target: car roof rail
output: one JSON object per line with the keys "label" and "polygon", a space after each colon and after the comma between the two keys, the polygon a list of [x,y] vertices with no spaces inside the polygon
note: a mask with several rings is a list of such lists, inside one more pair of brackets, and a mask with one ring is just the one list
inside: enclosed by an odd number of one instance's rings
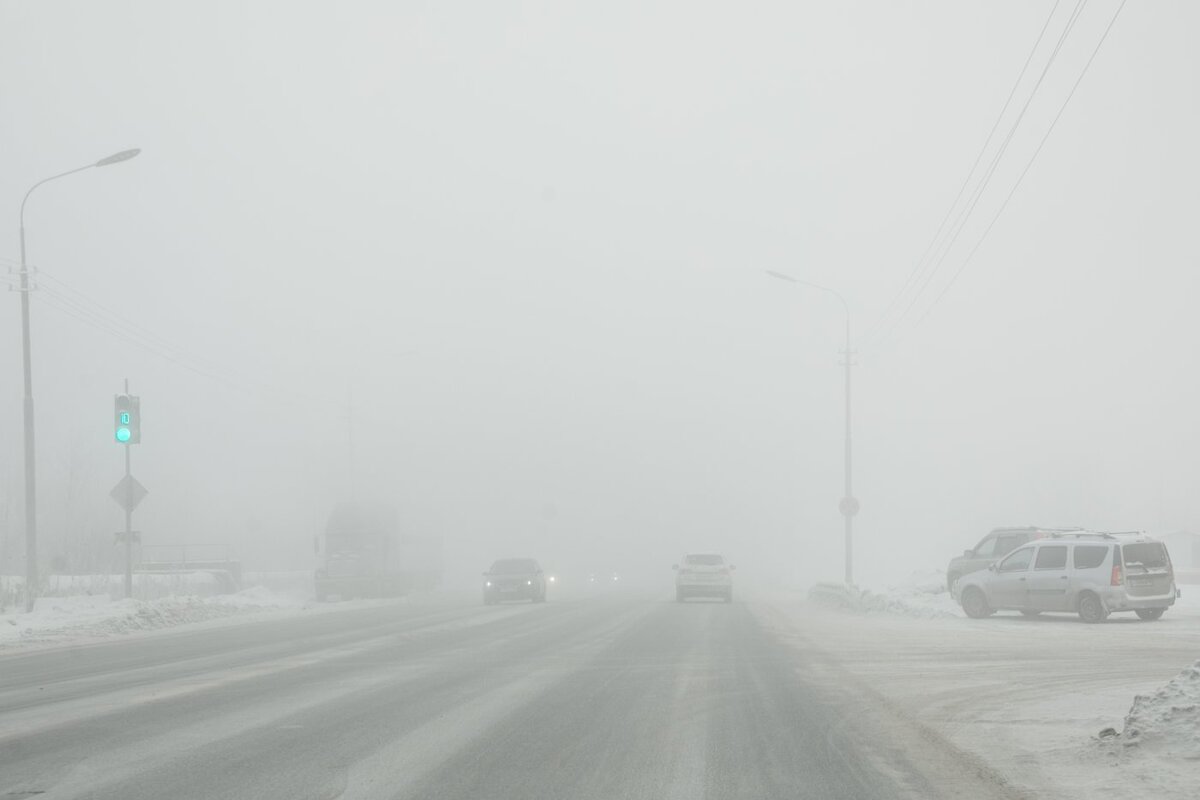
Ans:
{"label": "car roof rail", "polygon": [[988,533],[1021,532],[1049,533],[1058,532],[1066,532],[1083,531],[1084,529],[1080,527],[1070,527],[1056,528],[1032,525],[1024,526],[1004,526],[991,529]]}
{"label": "car roof rail", "polygon": [[1076,529],[1068,531],[1056,531],[1050,532],[1050,538],[1080,537],[1089,536],[1095,536],[1107,539],[1115,540],[1117,537],[1111,533],[1099,531],[1089,531],[1081,529]]}

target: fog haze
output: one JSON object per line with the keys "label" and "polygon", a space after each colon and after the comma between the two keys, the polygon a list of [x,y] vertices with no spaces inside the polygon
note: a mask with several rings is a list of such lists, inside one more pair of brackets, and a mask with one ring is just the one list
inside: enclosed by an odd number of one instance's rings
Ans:
{"label": "fog haze", "polygon": [[[837,289],[848,298],[853,331],[857,567],[863,579],[940,565],[995,526],[1027,523],[1163,531],[1197,526],[1195,299],[1200,283],[1194,235],[1200,116],[1193,51],[1200,9],[1189,3],[1129,4],[998,222],[948,292],[934,302],[980,237],[1068,95],[1117,4],[1089,5],[1047,76],[978,209],[930,287],[899,325],[891,304],[937,230],[1051,9],[1048,3],[607,4],[588,9],[560,3],[276,3],[4,3],[0,16],[0,264],[17,271],[19,202],[35,181],[133,146],[139,158],[39,188],[26,209],[28,260],[40,270],[32,310],[43,559],[86,541],[109,542],[124,520],[106,494],[124,467],[110,430],[113,397],[126,377],[143,402],[143,443],[134,450],[134,472],[150,491],[136,522],[147,543],[228,542],[256,569],[305,569],[330,507],[351,494],[395,502],[406,525],[444,537],[450,582],[468,580],[497,556],[533,554],[549,566],[594,564],[670,580],[669,564],[687,549],[721,549],[747,574],[794,585],[841,576],[843,310],[831,295],[766,277],[770,269]],[[0,313],[0,572],[19,573],[23,549],[19,295],[11,292]]]}

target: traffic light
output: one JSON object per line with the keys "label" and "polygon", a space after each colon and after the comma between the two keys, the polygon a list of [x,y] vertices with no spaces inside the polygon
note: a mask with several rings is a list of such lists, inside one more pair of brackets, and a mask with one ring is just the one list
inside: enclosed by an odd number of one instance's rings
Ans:
{"label": "traffic light", "polygon": [[130,395],[116,395],[114,406],[114,437],[116,442],[120,444],[136,444],[140,442],[140,398]]}

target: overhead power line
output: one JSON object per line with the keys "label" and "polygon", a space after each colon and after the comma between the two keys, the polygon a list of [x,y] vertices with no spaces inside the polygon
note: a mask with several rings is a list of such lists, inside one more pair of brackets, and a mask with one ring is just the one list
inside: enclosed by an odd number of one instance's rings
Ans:
{"label": "overhead power line", "polygon": [[[196,355],[157,335],[148,329],[134,322],[76,290],[52,274],[43,271],[38,273],[41,289],[73,302],[110,325],[122,331],[133,340],[146,343],[156,349],[167,351],[181,360],[193,363],[209,371],[217,373],[228,372],[227,368],[216,362]],[[47,279],[52,285],[47,285]]]}
{"label": "overhead power line", "polygon": [[1014,184],[977,242],[940,292],[918,320],[918,324],[926,318],[953,286],[981,246],[1005,210],[1034,163],[1066,109],[1116,22],[1127,1],[1122,0],[1117,8],[1071,89],[1045,133]]}
{"label": "overhead power line", "polygon": [[133,334],[120,323],[116,323],[68,295],[53,288],[42,285],[34,295],[40,304],[106,333],[126,343],[199,376],[216,381],[228,386],[249,391],[250,389],[236,379],[206,367],[184,354],[158,344],[146,337]]}
{"label": "overhead power line", "polygon": [[1088,0],[1077,0],[1075,5],[1035,83],[981,178],[940,245],[935,250],[936,260],[923,276],[901,313],[888,328],[888,333],[895,331],[909,316],[935,280],[966,227],[990,183],[1023,121],[1028,110],[1087,4]]}
{"label": "overhead power line", "polygon": [[912,298],[900,321],[910,313],[941,271],[949,255],[961,235],[983,196],[1017,132],[1023,119],[1081,14],[1089,0],[1078,0],[1074,9],[1028,98],[1025,102],[970,200],[969,204],[962,213],[958,224],[952,236],[942,249],[940,256],[933,268]]}
{"label": "overhead power line", "polygon": [[[107,334],[190,373],[252,396],[269,397],[271,403],[307,412],[324,414],[331,400],[301,391],[280,391],[244,377],[214,361],[194,355],[143,327],[124,318],[43,271],[38,272],[40,278],[51,278],[50,284],[42,283],[32,295],[41,305]],[[390,423],[377,417],[356,411],[356,417],[385,428]]]}
{"label": "overhead power line", "polygon": [[873,339],[881,330],[900,300],[911,287],[919,274],[923,273],[925,264],[939,241],[954,211],[957,207],[990,145],[994,136],[1005,116],[1019,87],[1022,83],[1060,4],[1061,0],[1056,0],[1042,26],[1001,109],[945,214],[923,253],[913,266],[900,288],[889,302],[877,323],[867,335],[868,340]]}

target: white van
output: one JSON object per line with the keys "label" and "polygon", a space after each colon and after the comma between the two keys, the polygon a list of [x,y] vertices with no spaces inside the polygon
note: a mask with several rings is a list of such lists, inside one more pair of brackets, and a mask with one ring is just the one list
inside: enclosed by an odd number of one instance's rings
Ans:
{"label": "white van", "polygon": [[1142,620],[1158,620],[1179,595],[1168,551],[1163,543],[1141,534],[1064,533],[1031,542],[1017,549],[984,570],[964,576],[956,584],[955,595],[967,616],[981,618],[1003,609],[1016,610],[1030,616],[1045,612],[1074,612],[1087,622],[1098,623],[1114,612],[1135,612]]}

